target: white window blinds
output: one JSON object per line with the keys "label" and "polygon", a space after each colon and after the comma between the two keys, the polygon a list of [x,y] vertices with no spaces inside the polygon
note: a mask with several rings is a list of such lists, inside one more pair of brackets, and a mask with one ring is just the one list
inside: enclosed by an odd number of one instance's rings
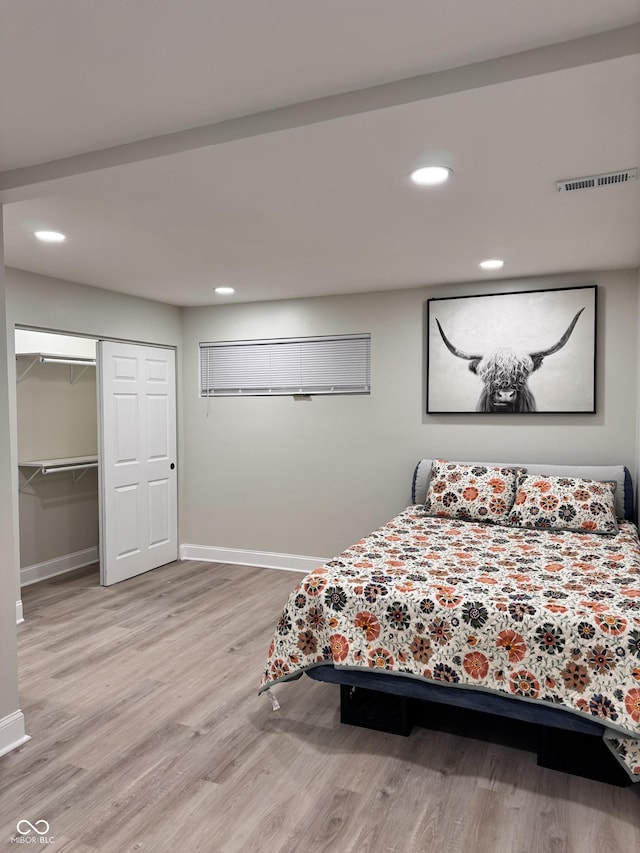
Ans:
{"label": "white window blinds", "polygon": [[201,396],[328,394],[343,394],[370,393],[370,334],[200,343],[200,362]]}

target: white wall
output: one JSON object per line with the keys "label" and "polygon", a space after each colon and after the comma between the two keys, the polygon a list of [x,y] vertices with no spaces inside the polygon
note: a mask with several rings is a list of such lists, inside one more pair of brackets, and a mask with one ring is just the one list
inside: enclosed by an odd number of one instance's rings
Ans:
{"label": "white wall", "polygon": [[[92,367],[71,383],[69,365],[36,363],[16,388],[18,420],[18,448],[20,460],[48,459],[65,457],[95,455],[98,447],[96,382],[96,369]],[[20,358],[18,366],[24,368],[28,359]]]}
{"label": "white wall", "polygon": [[[408,504],[412,472],[417,460],[424,456],[576,463],[625,463],[635,472],[638,270],[575,273],[575,274],[348,296],[185,309],[183,313],[184,427],[187,438],[182,469],[184,489],[181,522],[181,543],[316,556],[334,555]],[[429,416],[425,414],[425,303],[429,297],[568,286],[599,284],[597,415],[481,415]],[[314,397],[311,402],[259,397],[203,399],[198,398],[198,342],[203,341],[359,332],[372,332],[372,392],[370,396]]]}
{"label": "white wall", "polygon": [[[9,366],[13,353],[13,330],[7,336],[6,313],[5,278],[3,263],[3,242],[0,238],[0,494],[0,540],[2,547],[0,554],[0,754],[24,738],[24,721],[18,707],[15,573],[17,550],[16,529],[14,523],[15,511],[13,485],[17,479],[17,472],[12,458],[10,431]],[[0,205],[0,236],[2,233],[2,209]]]}
{"label": "white wall", "polygon": [[166,304],[91,287],[11,268],[6,268],[8,322],[20,326],[93,338],[108,337],[145,343],[177,346],[180,341],[180,309]]}

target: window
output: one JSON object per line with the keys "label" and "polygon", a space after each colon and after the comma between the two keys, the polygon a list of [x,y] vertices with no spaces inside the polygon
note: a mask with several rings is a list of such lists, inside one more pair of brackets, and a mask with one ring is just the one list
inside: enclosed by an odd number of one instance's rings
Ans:
{"label": "window", "polygon": [[200,343],[200,380],[201,396],[277,395],[307,394],[370,394],[370,333],[353,335]]}

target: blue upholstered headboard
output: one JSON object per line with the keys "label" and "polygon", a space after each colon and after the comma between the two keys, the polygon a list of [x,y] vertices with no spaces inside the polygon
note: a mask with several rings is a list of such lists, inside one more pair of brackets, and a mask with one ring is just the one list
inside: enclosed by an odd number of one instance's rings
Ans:
{"label": "blue upholstered headboard", "polygon": [[[464,464],[472,464],[510,466],[525,468],[528,473],[542,475],[576,477],[601,481],[613,481],[617,482],[616,495],[616,514],[621,517],[635,522],[635,515],[632,479],[629,470],[623,465],[597,466],[581,465],[562,465],[535,463],[478,462],[472,461]],[[424,503],[431,474],[431,459],[421,459],[414,470],[412,485],[412,504]]]}

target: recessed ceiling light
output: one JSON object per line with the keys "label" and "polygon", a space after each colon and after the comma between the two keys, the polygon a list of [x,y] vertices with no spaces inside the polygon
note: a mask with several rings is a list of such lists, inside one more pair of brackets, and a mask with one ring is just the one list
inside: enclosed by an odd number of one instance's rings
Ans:
{"label": "recessed ceiling light", "polygon": [[66,241],[66,235],[59,232],[53,231],[42,230],[34,232],[35,237],[39,240],[45,242],[56,243],[60,243]]}
{"label": "recessed ceiling light", "polygon": [[487,270],[491,270],[500,269],[504,265],[504,261],[499,259],[488,259],[480,262],[479,266],[483,269]]}
{"label": "recessed ceiling light", "polygon": [[431,186],[440,184],[446,182],[452,173],[451,169],[441,166],[430,166],[416,169],[410,173],[411,180],[418,185],[423,186]]}
{"label": "recessed ceiling light", "polygon": [[227,286],[221,286],[215,288],[215,293],[221,295],[230,295],[234,293],[235,289],[231,287]]}

